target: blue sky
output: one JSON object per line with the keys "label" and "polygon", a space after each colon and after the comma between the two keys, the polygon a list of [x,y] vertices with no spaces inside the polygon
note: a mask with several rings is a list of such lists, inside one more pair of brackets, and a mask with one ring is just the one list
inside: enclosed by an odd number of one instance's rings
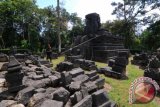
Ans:
{"label": "blue sky", "polygon": [[[80,18],[84,19],[86,14],[90,13],[95,12],[99,14],[100,14],[101,20],[101,22],[104,22],[108,20],[112,20],[115,19],[115,16],[111,15],[112,11],[113,11],[113,7],[111,6],[111,2],[114,1],[122,1],[120,0],[60,0],[60,2],[63,2],[63,7],[67,9],[68,12],[72,13],[76,12]],[[43,8],[50,5],[56,6],[56,1],[58,0],[37,0],[37,5],[41,8]]]}

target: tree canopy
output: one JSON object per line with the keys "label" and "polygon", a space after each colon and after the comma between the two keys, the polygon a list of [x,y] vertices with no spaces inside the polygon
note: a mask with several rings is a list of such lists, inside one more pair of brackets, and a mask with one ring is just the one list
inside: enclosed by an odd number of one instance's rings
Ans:
{"label": "tree canopy", "polygon": [[[58,28],[57,17],[57,12],[56,7],[50,6],[46,7],[42,9],[37,6],[36,4],[36,0],[1,0],[0,3],[0,42],[1,48],[8,48],[15,45],[21,48],[28,48],[34,51],[39,51],[39,49],[44,48],[48,43],[52,45],[52,47],[56,48],[58,47],[57,32]],[[79,27],[83,26],[82,23],[81,18],[79,18],[75,12],[71,14],[64,9],[65,8],[60,8],[60,18],[59,16],[60,24],[60,31],[61,29],[60,35],[62,39],[63,42],[62,45],[64,48],[65,44],[71,44],[70,38],[71,39],[73,35],[70,36],[70,32],[72,32],[68,30],[68,25],[69,21],[74,27]]]}

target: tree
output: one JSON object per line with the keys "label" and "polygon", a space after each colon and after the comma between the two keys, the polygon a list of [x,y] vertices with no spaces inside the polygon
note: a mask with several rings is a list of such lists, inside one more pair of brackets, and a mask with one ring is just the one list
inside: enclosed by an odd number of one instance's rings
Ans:
{"label": "tree", "polygon": [[[137,25],[141,24],[146,25],[144,24],[152,23],[156,20],[159,15],[155,13],[151,13],[154,12],[152,11],[160,7],[160,1],[158,0],[124,0],[121,2],[117,2],[119,3],[113,2],[111,5],[115,7],[115,8],[112,14],[117,16],[118,19],[124,21],[123,26],[125,28],[123,32],[124,32],[124,35],[121,35],[125,37],[125,46],[129,48],[133,47],[132,46],[132,44],[131,44],[134,39],[136,31],[136,29]],[[149,12],[151,15],[148,16]],[[131,39],[132,37],[133,39]]]}
{"label": "tree", "polygon": [[145,49],[154,51],[155,50],[160,47],[160,29],[159,31],[160,27],[160,20],[152,24],[142,33],[141,38],[142,44],[145,48]]}
{"label": "tree", "polygon": [[[31,38],[40,36],[39,35],[40,29],[40,21],[39,16],[40,16],[38,12],[39,11],[37,6],[35,4],[35,0],[4,0],[0,2],[0,27],[3,28],[3,32],[2,37],[4,39],[6,47],[11,47],[9,46],[17,45],[21,46],[21,44],[20,44],[22,40],[27,40],[27,43],[31,45],[36,43],[37,42],[32,42],[31,44]],[[32,31],[34,28],[35,30],[37,35],[34,35]]]}

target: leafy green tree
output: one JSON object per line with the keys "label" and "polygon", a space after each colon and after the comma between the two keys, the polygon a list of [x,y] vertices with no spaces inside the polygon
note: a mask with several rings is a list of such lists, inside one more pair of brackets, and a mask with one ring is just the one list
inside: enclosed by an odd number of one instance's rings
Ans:
{"label": "leafy green tree", "polygon": [[160,29],[159,31],[160,27],[160,21],[158,21],[152,24],[141,34],[141,38],[142,44],[143,45],[145,49],[154,51],[155,50],[160,47]]}
{"label": "leafy green tree", "polygon": [[29,44],[33,45],[32,44],[34,43],[31,43],[32,29],[39,29],[35,31],[38,33],[37,34],[36,36],[39,36],[40,27],[40,23],[39,16],[40,16],[38,12],[38,8],[35,4],[35,0],[4,0],[0,2],[0,27],[3,28],[3,32],[2,37],[4,39],[6,47],[9,47],[15,45],[19,45],[20,41],[23,40],[27,40]]}
{"label": "leafy green tree", "polygon": [[[160,1],[158,0],[124,0],[121,2],[113,2],[111,5],[115,7],[115,8],[112,14],[117,16],[118,19],[124,21],[123,25],[124,29],[122,30],[123,34],[122,36],[126,37],[125,38],[125,46],[129,48],[131,48],[133,45],[133,41],[134,43],[136,30],[137,25],[141,24],[144,25],[149,23],[153,23],[159,16],[158,14],[154,13],[151,14],[152,11],[160,7]],[[150,12],[150,15],[146,15],[149,14]]]}

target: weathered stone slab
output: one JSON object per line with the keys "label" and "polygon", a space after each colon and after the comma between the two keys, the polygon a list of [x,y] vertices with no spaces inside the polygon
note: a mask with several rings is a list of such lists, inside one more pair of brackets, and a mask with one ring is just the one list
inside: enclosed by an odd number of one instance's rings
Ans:
{"label": "weathered stone slab", "polygon": [[149,62],[149,68],[160,68],[160,62],[157,57],[156,58],[155,56],[151,58]]}
{"label": "weathered stone slab", "polygon": [[60,80],[57,76],[53,75],[51,76],[49,76],[49,78],[51,81],[52,86],[54,87],[58,86],[58,85],[60,81]]}
{"label": "weathered stone slab", "polygon": [[[23,83],[27,86],[31,86],[35,88],[42,88],[46,86],[46,84],[50,82],[50,79],[36,80],[30,80],[28,79],[26,83]],[[47,80],[47,81],[46,82],[46,80]]]}
{"label": "weathered stone slab", "polygon": [[75,105],[72,107],[92,107],[92,97],[89,95],[84,98],[79,102]]}
{"label": "weathered stone slab", "polygon": [[34,75],[32,78],[35,80],[40,80],[44,78],[44,76],[42,75]]}
{"label": "weathered stone slab", "polygon": [[77,81],[81,81],[82,83],[87,82],[89,81],[89,77],[86,75],[78,75],[77,77],[73,78],[72,77],[72,81],[75,81],[73,82]]}
{"label": "weathered stone slab", "polygon": [[48,99],[44,101],[39,107],[54,107],[52,106],[57,107],[63,107],[63,102],[58,101],[54,100],[52,100]]}
{"label": "weathered stone slab", "polygon": [[127,68],[120,66],[116,65],[115,64],[112,68],[113,71],[121,73],[125,72],[125,69]]}
{"label": "weathered stone slab", "polygon": [[99,89],[103,88],[105,83],[105,79],[104,78],[100,78],[98,79],[95,81],[94,81],[97,86]]}
{"label": "weathered stone slab", "polygon": [[62,101],[65,105],[68,100],[70,95],[70,92],[65,89],[66,88],[61,87],[60,88],[53,92],[53,100]]}
{"label": "weathered stone slab", "polygon": [[22,104],[14,104],[9,107],[26,107]]}
{"label": "weathered stone slab", "polygon": [[30,96],[31,98],[34,93],[35,88],[31,87],[27,87],[27,88],[22,89],[24,90],[19,91],[15,99],[25,105],[29,102]]}
{"label": "weathered stone slab", "polygon": [[109,71],[110,71],[112,70],[108,67],[103,67],[105,68],[100,68],[99,71],[100,72],[103,74],[104,74]]}
{"label": "weathered stone slab", "polygon": [[92,96],[92,100],[93,104],[92,107],[98,107],[109,101],[109,98],[106,92],[102,89],[100,90],[99,90],[93,93]]}
{"label": "weathered stone slab", "polygon": [[22,69],[22,67],[20,63],[16,60],[14,56],[10,56],[8,66],[8,72],[18,71]]}
{"label": "weathered stone slab", "polygon": [[100,78],[99,75],[96,75],[90,78],[88,78],[92,81],[94,81]]}
{"label": "weathered stone slab", "polygon": [[0,87],[4,87],[5,85],[6,80],[4,78],[0,78]]}
{"label": "weathered stone slab", "polygon": [[129,56],[129,52],[127,51],[118,51],[118,57],[123,57],[128,58]]}
{"label": "weathered stone slab", "polygon": [[115,65],[124,66],[124,68],[127,64],[127,59],[124,57],[117,57],[115,60]]}
{"label": "weathered stone slab", "polygon": [[80,91],[82,94],[82,96],[83,98],[89,95],[87,87],[82,87]]}
{"label": "weathered stone slab", "polygon": [[79,91],[76,92],[70,97],[72,105],[74,105],[83,99],[82,93]]}
{"label": "weathered stone slab", "polygon": [[8,66],[8,62],[0,62],[0,71],[7,71]]}
{"label": "weathered stone slab", "polygon": [[114,63],[115,65],[115,60],[113,59],[109,59],[108,61],[108,65],[109,67],[113,67]]}
{"label": "weathered stone slab", "polygon": [[43,88],[39,88],[35,90],[34,93],[44,93],[46,90]]}
{"label": "weathered stone slab", "polygon": [[90,81],[89,82],[82,84],[87,88],[88,92],[88,93],[92,93],[96,91],[97,89],[97,87],[95,83]]}
{"label": "weathered stone slab", "polygon": [[68,72],[62,72],[61,75],[61,81],[63,85],[64,86],[69,85],[71,83],[72,79],[72,77],[70,73]]}
{"label": "weathered stone slab", "polygon": [[78,91],[82,88],[81,87],[82,82],[80,81],[75,81],[77,82],[72,82],[69,86],[69,91],[72,92]]}
{"label": "weathered stone slab", "polygon": [[9,86],[10,87],[14,87],[20,85],[22,85],[22,80],[24,76],[24,73],[20,72],[14,72],[10,73],[6,73],[5,78]]}
{"label": "weathered stone slab", "polygon": [[37,93],[33,95],[30,99],[28,103],[28,106],[31,107],[38,107],[36,106],[40,105],[40,102],[44,101],[46,98],[44,97],[46,97],[44,93]]}
{"label": "weathered stone slab", "polygon": [[8,62],[9,60],[8,56],[6,54],[2,54],[1,52],[0,57],[0,62]]}
{"label": "weathered stone slab", "polygon": [[0,107],[7,107],[13,105],[11,104],[16,104],[17,102],[18,101],[10,100],[2,100],[0,103]]}
{"label": "weathered stone slab", "polygon": [[73,69],[73,64],[70,62],[66,62],[68,61],[64,62],[61,62],[61,63],[57,65],[56,69],[58,72],[69,71]]}
{"label": "weathered stone slab", "polygon": [[94,76],[96,76],[97,72],[98,71],[89,71],[91,72],[87,72],[86,75],[90,78]]}
{"label": "weathered stone slab", "polygon": [[67,61],[69,61],[73,63],[74,63],[76,59],[81,59],[83,57],[81,55],[77,55],[75,56],[68,56],[66,57]]}
{"label": "weathered stone slab", "polygon": [[79,75],[84,74],[84,70],[83,70],[80,68],[76,68],[71,71],[68,72],[72,75],[73,78]]}

